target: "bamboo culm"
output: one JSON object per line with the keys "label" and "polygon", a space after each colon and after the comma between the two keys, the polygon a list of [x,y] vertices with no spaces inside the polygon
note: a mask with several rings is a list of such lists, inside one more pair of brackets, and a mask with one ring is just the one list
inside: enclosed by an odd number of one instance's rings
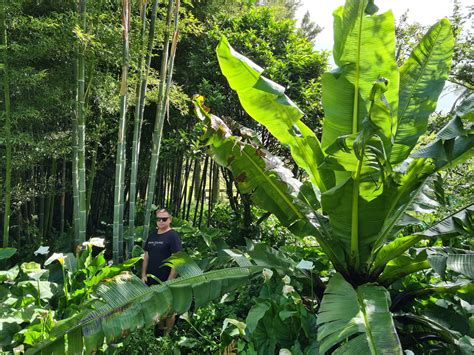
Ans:
{"label": "bamboo culm", "polygon": [[124,175],[124,148],[125,140],[126,118],[128,90],[128,68],[129,46],[129,4],[128,0],[122,0],[122,7],[123,48],[122,55],[122,72],[120,92],[120,113],[117,144],[116,157],[114,198],[113,241],[113,263],[119,263],[122,258],[120,245],[123,241],[123,234],[119,233],[123,230],[123,220],[121,220],[123,200],[124,198],[124,183],[123,179]]}
{"label": "bamboo culm", "polygon": [[[159,88],[157,110],[154,129],[153,133],[151,158],[145,203],[145,218],[144,223],[143,238],[146,239],[149,232],[151,211],[155,193],[156,175],[158,164],[165,113],[168,100],[165,94],[169,93],[169,86],[171,85],[172,73],[172,68],[174,60],[173,50],[170,57],[169,49],[170,45],[170,33],[172,18],[173,5],[175,2],[175,17],[173,41],[177,41],[178,23],[179,8],[180,2],[178,1],[169,0],[168,6],[166,27],[164,37],[164,44],[160,74],[160,83]],[[176,49],[176,45],[172,45],[172,49]]]}
{"label": "bamboo culm", "polygon": [[5,117],[5,126],[4,124],[6,149],[5,158],[5,201],[3,225],[3,247],[5,248],[9,246],[10,221],[11,209],[11,171],[12,149],[11,139],[10,94],[9,74],[8,65],[8,44],[6,24],[6,14],[5,1],[2,1],[0,12],[0,28],[1,44],[3,47],[2,53],[3,69],[3,83],[4,95]]}

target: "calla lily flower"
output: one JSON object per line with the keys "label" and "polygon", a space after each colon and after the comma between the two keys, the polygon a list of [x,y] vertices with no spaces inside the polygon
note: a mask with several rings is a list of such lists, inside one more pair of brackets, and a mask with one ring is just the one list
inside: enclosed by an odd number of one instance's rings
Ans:
{"label": "calla lily flower", "polygon": [[82,245],[86,246],[90,246],[89,245],[101,248],[105,248],[105,239],[103,238],[102,238],[95,237],[91,238],[87,241],[82,244]]}
{"label": "calla lily flower", "polygon": [[62,265],[64,265],[65,259],[66,257],[67,256],[62,253],[53,253],[45,262],[44,264],[45,266],[51,264],[52,262],[57,260]]}
{"label": "calla lily flower", "polygon": [[34,253],[34,255],[45,255],[49,253],[49,246],[40,246]]}

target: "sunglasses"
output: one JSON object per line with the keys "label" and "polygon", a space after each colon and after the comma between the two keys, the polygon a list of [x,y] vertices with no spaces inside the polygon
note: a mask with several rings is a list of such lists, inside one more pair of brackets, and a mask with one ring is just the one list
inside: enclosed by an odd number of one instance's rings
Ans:
{"label": "sunglasses", "polygon": [[165,222],[171,217],[157,217],[157,221],[160,222]]}

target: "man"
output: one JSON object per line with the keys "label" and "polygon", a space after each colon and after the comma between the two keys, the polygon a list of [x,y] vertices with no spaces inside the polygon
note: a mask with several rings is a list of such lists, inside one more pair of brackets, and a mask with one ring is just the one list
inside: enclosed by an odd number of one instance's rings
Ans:
{"label": "man", "polygon": [[[177,271],[161,264],[169,257],[182,249],[181,241],[177,232],[171,228],[172,216],[166,209],[161,209],[156,211],[157,222],[157,229],[149,235],[144,248],[145,252],[142,269],[142,281],[148,285],[158,284],[158,281],[146,275],[150,274],[162,281],[170,280],[177,277]],[[162,336],[164,323],[166,323],[166,335],[170,332],[175,322],[175,314],[166,318],[160,320],[159,324],[155,328],[155,336]]]}

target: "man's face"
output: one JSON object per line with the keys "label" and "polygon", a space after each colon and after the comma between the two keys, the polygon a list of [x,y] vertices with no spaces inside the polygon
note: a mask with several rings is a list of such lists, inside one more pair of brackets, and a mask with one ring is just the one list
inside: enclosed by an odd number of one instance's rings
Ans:
{"label": "man's face", "polygon": [[159,212],[156,214],[157,220],[157,225],[159,229],[166,229],[170,226],[172,218],[167,212]]}

